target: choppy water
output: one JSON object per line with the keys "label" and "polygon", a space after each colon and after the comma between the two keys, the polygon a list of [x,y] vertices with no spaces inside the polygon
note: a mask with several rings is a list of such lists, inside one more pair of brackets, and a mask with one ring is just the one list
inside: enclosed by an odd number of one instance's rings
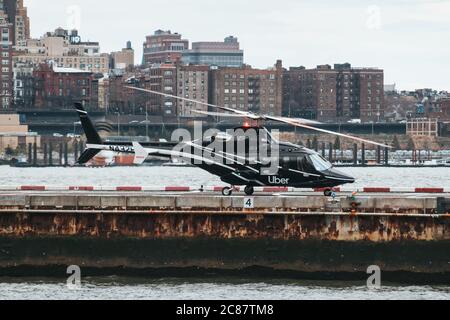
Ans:
{"label": "choppy water", "polygon": [[[450,286],[411,286],[387,285],[378,290],[370,290],[363,283],[341,282],[303,282],[284,280],[275,281],[268,279],[258,281],[252,280],[220,279],[213,280],[185,279],[164,279],[154,280],[131,278],[93,278],[83,279],[83,288],[70,291],[62,280],[46,279],[20,279],[2,278],[0,273],[0,299],[151,299],[209,299],[218,300],[285,299],[289,300],[306,299],[375,299],[379,300],[396,299],[450,299]],[[220,184],[220,180],[197,168],[157,167],[111,168],[51,168],[31,169],[0,166],[0,185],[16,186],[21,185],[56,185],[60,186],[75,185],[117,186],[130,185],[161,186],[172,185],[195,186]],[[341,170],[358,178],[355,187],[370,186],[405,187],[446,187],[450,185],[450,168],[344,168]]]}
{"label": "choppy water", "polygon": [[[7,166],[0,166],[0,179],[2,185],[14,186],[21,185],[51,185],[55,186],[82,185],[107,186],[203,186],[221,185],[220,179],[198,168],[162,167],[123,167],[101,168],[11,168]],[[378,186],[395,187],[445,187],[450,186],[450,168],[341,168],[340,170],[357,178],[356,187]]]}
{"label": "choppy water", "polygon": [[7,299],[92,300],[98,299],[161,300],[282,300],[421,300],[429,299],[440,300],[450,300],[450,286],[403,286],[387,285],[378,289],[369,289],[360,283],[342,282],[298,282],[285,280],[281,281],[232,281],[224,279],[219,279],[212,281],[204,281],[197,279],[182,280],[178,279],[162,279],[150,281],[144,279],[112,277],[108,278],[85,278],[80,289],[69,289],[63,281],[47,279],[41,280],[31,279],[27,281],[20,279],[0,279],[0,299]]}

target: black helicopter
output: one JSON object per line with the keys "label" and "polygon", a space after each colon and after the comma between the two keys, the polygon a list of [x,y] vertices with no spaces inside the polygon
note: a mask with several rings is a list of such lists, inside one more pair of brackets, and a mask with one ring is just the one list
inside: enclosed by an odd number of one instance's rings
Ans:
{"label": "black helicopter", "polygon": [[192,141],[170,142],[159,142],[141,143],[132,141],[123,143],[112,142],[104,143],[87,114],[80,103],[75,104],[78,113],[87,139],[87,148],[81,156],[77,163],[85,164],[102,151],[108,151],[135,154],[135,164],[141,164],[150,156],[169,158],[177,157],[221,178],[222,181],[230,185],[222,190],[222,195],[231,196],[235,186],[245,186],[245,194],[253,195],[255,187],[263,186],[305,188],[323,188],[325,196],[331,196],[333,187],[356,182],[354,178],[335,169],[332,164],[316,152],[299,145],[277,141],[262,124],[263,121],[271,121],[280,122],[321,132],[340,136],[366,143],[386,147],[390,147],[379,143],[352,136],[313,127],[318,122],[302,119],[295,119],[265,115],[259,115],[252,113],[214,105],[141,88],[127,87],[131,89],[153,94],[174,98],[228,112],[224,113],[201,111],[195,111],[204,115],[222,117],[241,117],[246,119],[243,126],[226,133],[218,132],[204,138]]}

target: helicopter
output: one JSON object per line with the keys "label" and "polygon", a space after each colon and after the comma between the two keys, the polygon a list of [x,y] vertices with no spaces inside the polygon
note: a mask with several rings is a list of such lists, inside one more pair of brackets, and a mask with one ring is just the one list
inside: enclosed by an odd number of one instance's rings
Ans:
{"label": "helicopter", "polygon": [[278,122],[338,136],[369,144],[390,148],[390,146],[353,136],[314,127],[318,122],[310,120],[262,115],[226,107],[219,106],[187,98],[136,87],[125,86],[130,89],[185,101],[221,111],[215,112],[196,110],[196,113],[213,117],[238,117],[246,120],[242,126],[226,132],[216,132],[208,136],[195,140],[171,142],[165,141],[141,143],[136,141],[124,142],[103,142],[87,113],[79,102],[74,104],[79,115],[81,123],[87,139],[86,149],[78,160],[78,164],[85,164],[102,151],[110,151],[135,155],[134,164],[140,165],[150,156],[155,156],[170,159],[177,157],[219,177],[227,186],[222,189],[222,195],[231,196],[236,186],[245,186],[244,191],[246,195],[250,196],[254,194],[256,187],[282,187],[305,188],[323,188],[325,196],[332,196],[334,187],[355,182],[355,178],[339,171],[327,160],[318,153],[303,146],[276,140],[263,124],[267,121]]}

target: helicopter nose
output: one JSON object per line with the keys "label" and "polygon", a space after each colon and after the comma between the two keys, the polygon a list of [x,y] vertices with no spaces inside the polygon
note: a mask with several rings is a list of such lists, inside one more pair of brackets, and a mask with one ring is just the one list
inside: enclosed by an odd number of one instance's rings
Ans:
{"label": "helicopter nose", "polygon": [[331,177],[334,179],[342,182],[342,184],[351,184],[355,183],[356,179],[353,177],[338,170],[334,169],[332,169],[330,173],[331,173]]}

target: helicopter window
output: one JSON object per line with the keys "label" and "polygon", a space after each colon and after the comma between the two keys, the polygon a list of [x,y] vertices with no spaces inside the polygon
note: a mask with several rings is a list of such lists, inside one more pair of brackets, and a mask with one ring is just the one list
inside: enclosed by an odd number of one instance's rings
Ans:
{"label": "helicopter window", "polygon": [[290,167],[290,158],[288,157],[283,157],[282,160],[281,164],[283,169],[288,170]]}
{"label": "helicopter window", "polygon": [[314,155],[310,155],[310,158],[316,169],[316,170],[320,171],[324,171],[328,170],[332,168],[332,164],[326,160],[321,156],[317,154],[312,154]]}
{"label": "helicopter window", "polygon": [[306,171],[307,169],[307,161],[305,156],[303,155],[301,155],[297,157],[297,169],[301,171]]}

